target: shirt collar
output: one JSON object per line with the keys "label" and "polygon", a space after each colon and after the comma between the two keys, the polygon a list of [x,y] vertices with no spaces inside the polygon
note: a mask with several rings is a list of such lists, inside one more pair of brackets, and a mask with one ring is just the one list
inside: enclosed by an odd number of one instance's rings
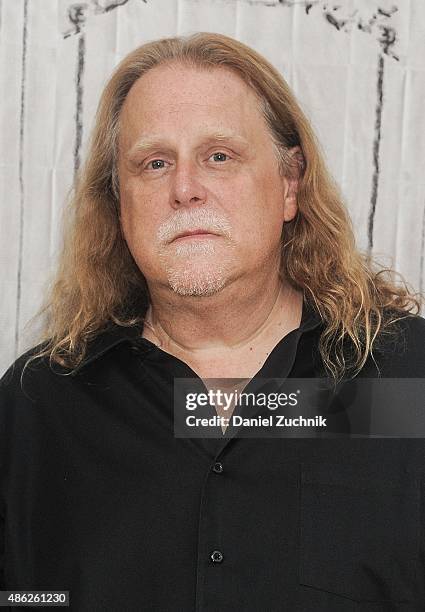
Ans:
{"label": "shirt collar", "polygon": [[[82,368],[98,359],[114,347],[125,342],[136,347],[140,351],[148,351],[158,348],[154,344],[146,339],[142,338],[143,324],[139,324],[128,327],[121,326],[111,322],[105,329],[100,332],[89,342],[84,359],[77,367],[73,369],[71,375],[76,375]],[[304,300],[301,322],[297,332],[301,334],[312,330],[316,328],[322,323],[322,319],[316,308],[311,304]]]}
{"label": "shirt collar", "polygon": [[138,344],[140,340],[144,340],[141,336],[143,328],[140,324],[127,327],[110,322],[106,328],[98,333],[88,344],[85,356],[81,363],[77,367],[73,369],[71,375],[75,375],[88,364],[93,362],[108,352],[109,350],[118,345],[126,342],[133,345]]}

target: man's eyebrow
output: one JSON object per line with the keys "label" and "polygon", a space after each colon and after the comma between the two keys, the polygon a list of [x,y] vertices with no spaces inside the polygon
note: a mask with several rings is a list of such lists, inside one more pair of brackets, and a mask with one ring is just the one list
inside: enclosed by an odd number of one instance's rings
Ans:
{"label": "man's eyebrow", "polygon": [[[200,138],[200,142],[203,144],[211,142],[220,142],[224,143],[229,142],[233,142],[245,147],[249,146],[249,142],[241,136],[232,132],[217,132],[206,134]],[[165,139],[154,137],[143,137],[135,143],[130,149],[128,153],[129,156],[154,148],[164,148],[169,149],[171,148]]]}

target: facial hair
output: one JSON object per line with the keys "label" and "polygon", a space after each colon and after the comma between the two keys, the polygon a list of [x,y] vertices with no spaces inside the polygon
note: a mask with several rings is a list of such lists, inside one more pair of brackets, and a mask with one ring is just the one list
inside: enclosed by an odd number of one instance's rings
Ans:
{"label": "facial hair", "polygon": [[[223,239],[231,240],[231,225],[223,215],[205,208],[183,210],[158,228],[158,239],[161,245],[159,255],[163,263],[169,286],[177,294],[183,296],[211,296],[222,290],[228,281],[231,261],[229,250],[229,244],[223,245]],[[172,243],[173,238],[182,232],[199,228],[223,237],[215,239],[196,239]]]}

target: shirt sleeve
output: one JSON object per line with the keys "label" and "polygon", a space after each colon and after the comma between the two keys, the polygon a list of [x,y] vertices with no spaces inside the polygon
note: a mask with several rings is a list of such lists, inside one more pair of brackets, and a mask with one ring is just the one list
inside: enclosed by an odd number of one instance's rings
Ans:
{"label": "shirt sleeve", "polygon": [[20,384],[20,376],[19,371],[21,362],[17,360],[6,372],[0,379],[0,590],[7,590],[6,581],[6,531],[7,509],[7,480],[8,478],[10,450],[13,442],[11,431],[15,411],[17,386]]}
{"label": "shirt sleeve", "polygon": [[5,446],[6,442],[5,421],[5,407],[6,401],[5,396],[6,392],[5,387],[5,379],[8,374],[7,372],[4,377],[0,380],[0,590],[5,590],[4,566],[5,560],[5,510],[5,501],[4,497],[5,493]]}
{"label": "shirt sleeve", "polygon": [[4,577],[4,517],[0,515],[0,590],[6,590],[5,586]]}
{"label": "shirt sleeve", "polygon": [[0,380],[0,590],[6,590],[5,581],[5,525],[6,503],[6,493],[7,461],[8,438],[7,431],[8,409],[10,405],[10,388],[13,377],[13,366],[11,366]]}
{"label": "shirt sleeve", "polygon": [[7,540],[8,528],[8,510],[10,503],[9,498],[11,481],[15,479],[10,476],[13,462],[12,457],[21,456],[20,441],[16,433],[24,422],[21,415],[25,415],[34,403],[32,396],[39,385],[32,386],[31,366],[25,369],[28,358],[33,355],[33,351],[38,351],[40,344],[19,357],[0,378],[0,590],[9,590],[17,586],[7,584],[8,576]]}

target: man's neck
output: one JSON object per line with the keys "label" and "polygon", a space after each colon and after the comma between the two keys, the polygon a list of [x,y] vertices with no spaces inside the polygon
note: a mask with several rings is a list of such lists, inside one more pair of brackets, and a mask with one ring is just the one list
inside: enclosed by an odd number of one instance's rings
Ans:
{"label": "man's neck", "polygon": [[192,355],[197,361],[228,353],[246,353],[246,351],[256,351],[258,347],[267,346],[299,326],[302,312],[302,292],[295,290],[288,282],[282,282],[278,276],[273,282],[268,279],[264,280],[263,286],[236,288],[230,287],[213,296],[191,298],[173,295],[171,301],[159,300],[152,296],[152,303],[147,313],[143,336],[157,344],[164,350],[176,355]]}

